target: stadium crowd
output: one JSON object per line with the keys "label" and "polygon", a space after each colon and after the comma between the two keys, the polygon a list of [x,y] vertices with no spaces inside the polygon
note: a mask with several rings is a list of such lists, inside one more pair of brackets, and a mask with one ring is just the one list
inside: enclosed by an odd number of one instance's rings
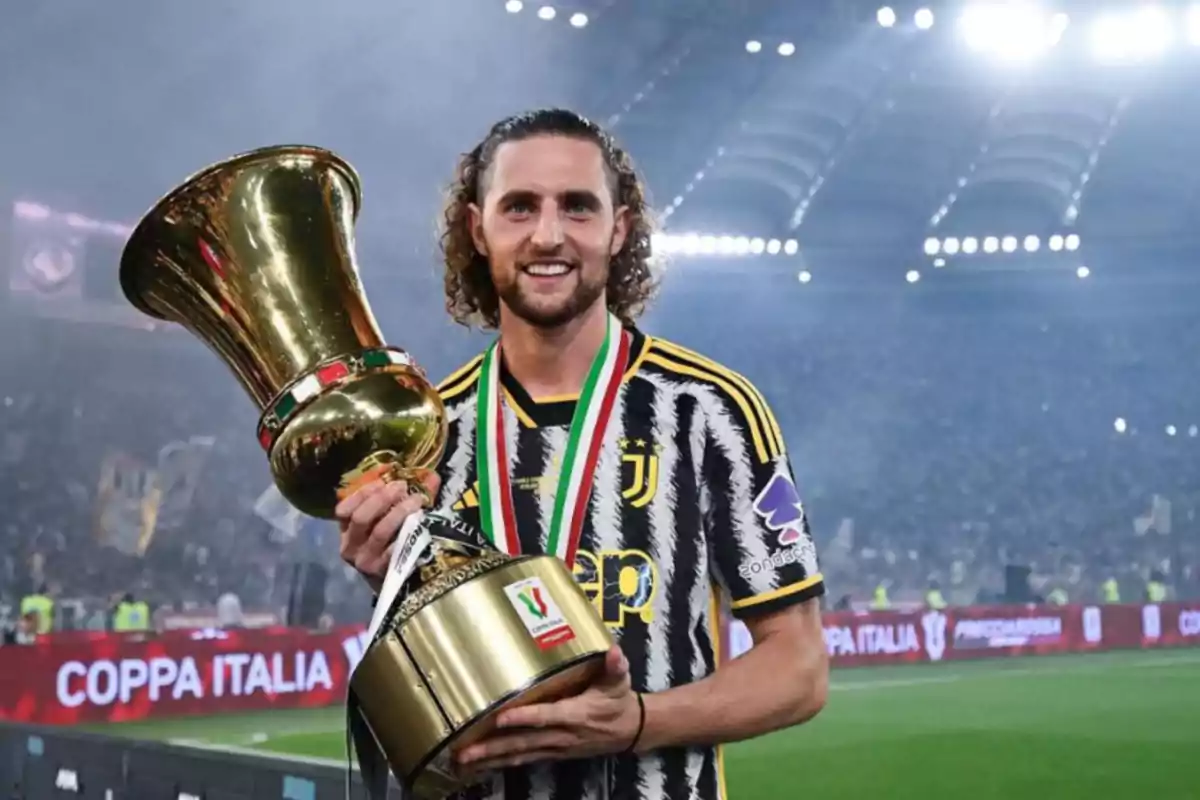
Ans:
{"label": "stadium crowd", "polygon": [[[1011,314],[931,313],[883,304],[853,313],[798,314],[794,325],[746,307],[740,317],[723,312],[736,337],[667,305],[646,326],[739,369],[763,389],[779,416],[816,534],[832,596],[867,602],[875,585],[885,583],[894,601],[918,601],[935,581],[953,604],[992,600],[1002,593],[1005,564],[1029,564],[1035,593],[1063,590],[1071,601],[1097,602],[1103,581],[1116,579],[1124,600],[1141,600],[1150,574],[1159,572],[1177,597],[1200,594],[1198,435],[1195,376],[1182,359],[1200,349],[1200,331],[1185,317]],[[217,359],[184,335],[12,316],[0,334],[0,604],[13,609],[22,596],[46,586],[59,603],[80,609],[69,626],[102,626],[115,599],[129,592],[161,613],[212,607],[222,594],[234,593],[244,608],[282,613],[292,587],[287,565],[316,557],[331,566],[326,608],[333,621],[360,620],[368,606],[364,587],[338,561],[331,527],[313,525],[304,536],[284,535],[254,509],[270,478],[253,435],[255,411]],[[131,521],[101,514],[106,464],[157,465],[165,445],[206,437],[193,491],[156,522],[149,540],[123,540],[111,530]],[[431,338],[405,342],[436,375],[444,374],[473,351],[478,341]]]}

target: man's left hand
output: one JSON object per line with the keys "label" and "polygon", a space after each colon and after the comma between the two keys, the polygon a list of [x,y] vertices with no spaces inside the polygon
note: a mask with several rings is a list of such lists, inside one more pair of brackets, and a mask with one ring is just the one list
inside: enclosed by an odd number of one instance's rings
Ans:
{"label": "man's left hand", "polygon": [[628,662],[618,646],[607,653],[603,674],[584,693],[560,701],[511,709],[500,714],[497,732],[482,741],[464,749],[457,757],[458,763],[470,773],[480,773],[542,761],[578,759],[621,752],[629,748],[638,732],[641,721],[641,713],[636,693],[632,691]]}

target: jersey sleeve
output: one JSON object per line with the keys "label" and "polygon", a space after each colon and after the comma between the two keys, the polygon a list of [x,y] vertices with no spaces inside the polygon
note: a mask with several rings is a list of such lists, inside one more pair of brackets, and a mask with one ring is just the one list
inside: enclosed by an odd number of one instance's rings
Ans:
{"label": "jersey sleeve", "polygon": [[702,474],[704,514],[714,580],[727,591],[733,615],[741,619],[767,613],[823,595],[825,591],[806,514],[778,425],[764,399],[745,381],[745,392],[726,392],[709,408]]}

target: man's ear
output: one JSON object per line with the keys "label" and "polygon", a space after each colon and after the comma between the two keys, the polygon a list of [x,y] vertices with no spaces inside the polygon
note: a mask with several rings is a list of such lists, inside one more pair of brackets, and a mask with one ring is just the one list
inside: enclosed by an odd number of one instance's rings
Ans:
{"label": "man's ear", "polygon": [[468,206],[469,216],[468,222],[471,234],[476,250],[483,255],[487,257],[488,253],[486,239],[483,232],[483,213],[479,206],[473,203]]}
{"label": "man's ear", "polygon": [[610,247],[610,256],[616,256],[622,249],[626,241],[629,231],[631,223],[631,215],[628,206],[621,206],[614,211],[614,230]]}

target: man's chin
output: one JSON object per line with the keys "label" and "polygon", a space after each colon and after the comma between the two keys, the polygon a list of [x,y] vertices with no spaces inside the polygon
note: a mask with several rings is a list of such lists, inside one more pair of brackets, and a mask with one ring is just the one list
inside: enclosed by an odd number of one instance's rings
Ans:
{"label": "man's chin", "polygon": [[530,325],[542,329],[553,329],[567,325],[587,312],[603,295],[603,287],[580,287],[569,294],[558,296],[521,291],[500,295],[503,302],[513,314]]}
{"label": "man's chin", "polygon": [[541,329],[555,329],[566,325],[578,318],[586,311],[590,304],[581,302],[582,298],[573,296],[560,299],[519,297],[515,302],[506,304],[514,314],[528,324]]}
{"label": "man's chin", "polygon": [[543,329],[554,329],[567,325],[583,312],[570,302],[553,306],[540,306],[532,304],[521,304],[512,309],[514,314],[530,325]]}

